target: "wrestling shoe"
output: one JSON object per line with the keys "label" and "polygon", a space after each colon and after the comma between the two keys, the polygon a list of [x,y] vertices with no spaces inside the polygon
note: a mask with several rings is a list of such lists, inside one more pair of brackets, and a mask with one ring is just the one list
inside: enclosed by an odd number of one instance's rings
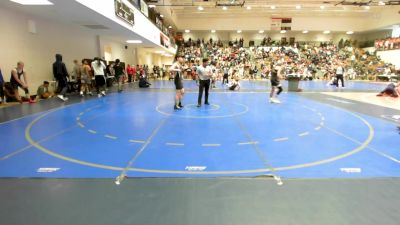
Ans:
{"label": "wrestling shoe", "polygon": [[67,101],[69,99],[67,99],[62,95],[57,95],[57,97],[63,101]]}
{"label": "wrestling shoe", "polygon": [[282,102],[278,99],[274,99],[274,103],[279,104]]}

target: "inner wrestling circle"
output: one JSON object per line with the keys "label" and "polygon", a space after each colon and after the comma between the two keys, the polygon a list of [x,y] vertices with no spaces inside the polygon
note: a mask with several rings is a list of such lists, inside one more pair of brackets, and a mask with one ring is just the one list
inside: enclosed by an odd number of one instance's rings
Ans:
{"label": "inner wrestling circle", "polygon": [[176,117],[198,119],[205,119],[224,118],[237,116],[245,114],[249,111],[249,107],[243,104],[234,102],[229,103],[215,104],[205,105],[201,105],[201,107],[197,107],[197,105],[193,104],[189,104],[185,105],[183,109],[179,110],[174,110],[171,106],[175,103],[169,102],[171,103],[167,103],[159,105],[155,108],[157,112],[167,116]]}

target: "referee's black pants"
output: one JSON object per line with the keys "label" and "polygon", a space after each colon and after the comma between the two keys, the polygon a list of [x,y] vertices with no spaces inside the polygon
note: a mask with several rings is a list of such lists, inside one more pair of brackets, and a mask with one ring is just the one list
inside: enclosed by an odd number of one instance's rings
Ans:
{"label": "referee's black pants", "polygon": [[200,80],[199,87],[198,104],[199,105],[201,105],[202,95],[203,95],[203,91],[205,88],[205,103],[208,103],[208,99],[210,83],[210,80]]}
{"label": "referee's black pants", "polygon": [[344,81],[343,74],[336,74],[337,81],[336,85],[338,88],[339,84],[339,79],[341,82],[342,87],[344,87]]}

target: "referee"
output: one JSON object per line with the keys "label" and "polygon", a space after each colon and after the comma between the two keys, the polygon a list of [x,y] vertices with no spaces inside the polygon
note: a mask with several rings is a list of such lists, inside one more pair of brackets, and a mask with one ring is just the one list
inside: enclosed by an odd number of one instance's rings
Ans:
{"label": "referee", "polygon": [[197,72],[199,79],[199,86],[198,103],[197,107],[201,107],[201,103],[203,92],[204,88],[205,90],[205,105],[209,105],[208,99],[210,84],[211,83],[210,80],[212,76],[212,72],[210,67],[208,65],[208,60],[209,59],[205,58],[202,60],[203,64],[202,65],[198,67],[196,72]]}

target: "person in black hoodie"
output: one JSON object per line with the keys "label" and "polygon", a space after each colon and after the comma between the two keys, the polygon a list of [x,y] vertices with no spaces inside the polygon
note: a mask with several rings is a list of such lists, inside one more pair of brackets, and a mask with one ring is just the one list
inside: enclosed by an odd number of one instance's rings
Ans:
{"label": "person in black hoodie", "polygon": [[65,65],[62,61],[62,55],[60,54],[56,54],[56,60],[53,64],[53,74],[55,78],[58,82],[58,86],[60,91],[59,95],[57,95],[57,97],[64,101],[67,101],[68,99],[65,95],[67,91],[67,77],[69,76]]}

